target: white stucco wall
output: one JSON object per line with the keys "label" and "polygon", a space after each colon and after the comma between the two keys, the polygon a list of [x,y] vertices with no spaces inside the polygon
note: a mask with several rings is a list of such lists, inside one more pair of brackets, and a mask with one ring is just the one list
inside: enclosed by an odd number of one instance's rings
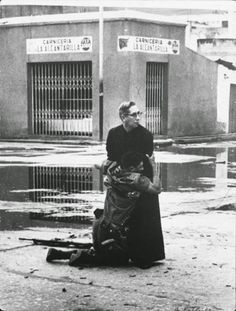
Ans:
{"label": "white stucco wall", "polygon": [[217,100],[217,122],[219,122],[223,124],[225,134],[226,133],[228,133],[229,127],[229,115],[230,93],[230,84],[236,84],[236,71],[230,70],[225,67],[219,64],[218,69],[218,79]]}
{"label": "white stucco wall", "polygon": [[229,26],[229,37],[234,38],[236,38],[236,12],[231,12],[228,14]]}

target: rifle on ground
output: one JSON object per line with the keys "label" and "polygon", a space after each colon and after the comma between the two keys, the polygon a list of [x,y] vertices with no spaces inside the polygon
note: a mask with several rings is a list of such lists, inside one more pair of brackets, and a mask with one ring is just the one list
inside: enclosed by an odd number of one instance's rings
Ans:
{"label": "rifle on ground", "polygon": [[44,239],[28,238],[19,238],[19,240],[27,241],[31,241],[36,245],[42,245],[58,247],[76,248],[87,249],[92,247],[94,245],[91,243],[85,243],[72,241],[59,239],[59,238],[48,240]]}

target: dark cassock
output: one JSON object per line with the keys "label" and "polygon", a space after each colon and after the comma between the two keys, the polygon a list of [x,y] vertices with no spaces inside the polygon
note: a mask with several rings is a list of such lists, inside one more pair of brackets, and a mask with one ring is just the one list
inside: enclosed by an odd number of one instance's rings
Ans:
{"label": "dark cassock", "polygon": [[[129,227],[128,240],[129,244],[130,256],[135,263],[140,264],[150,263],[154,261],[161,260],[165,258],[164,246],[160,214],[158,196],[146,193],[143,193],[138,200],[135,208],[131,216]],[[120,163],[123,154],[129,151],[136,151],[144,154],[144,175],[148,177],[152,180],[152,168],[147,157],[145,155],[151,156],[153,152],[153,135],[147,129],[140,125],[128,132],[124,128],[122,124],[110,130],[107,137],[106,147],[108,159]]]}

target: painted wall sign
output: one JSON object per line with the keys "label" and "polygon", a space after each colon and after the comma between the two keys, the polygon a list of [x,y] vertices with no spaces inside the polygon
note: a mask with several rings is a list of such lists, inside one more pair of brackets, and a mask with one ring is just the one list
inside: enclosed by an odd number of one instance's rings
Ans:
{"label": "painted wall sign", "polygon": [[27,54],[44,54],[67,53],[71,53],[92,52],[92,36],[80,36],[76,37],[63,37],[49,38],[27,39],[26,42],[26,48]]}
{"label": "painted wall sign", "polygon": [[159,54],[179,54],[179,40],[168,39],[158,38],[149,37],[131,36],[118,36],[118,51],[125,52],[129,51],[136,52],[150,53]]}

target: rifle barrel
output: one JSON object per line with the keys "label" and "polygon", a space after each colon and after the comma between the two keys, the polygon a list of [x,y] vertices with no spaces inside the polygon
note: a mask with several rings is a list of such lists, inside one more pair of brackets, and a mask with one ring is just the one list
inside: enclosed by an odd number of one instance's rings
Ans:
{"label": "rifle barrel", "polygon": [[77,242],[73,241],[56,239],[48,240],[43,239],[27,238],[19,238],[19,240],[31,241],[35,244],[38,245],[42,245],[58,247],[78,248],[82,248],[84,249],[92,247],[93,244],[91,243],[87,243]]}

